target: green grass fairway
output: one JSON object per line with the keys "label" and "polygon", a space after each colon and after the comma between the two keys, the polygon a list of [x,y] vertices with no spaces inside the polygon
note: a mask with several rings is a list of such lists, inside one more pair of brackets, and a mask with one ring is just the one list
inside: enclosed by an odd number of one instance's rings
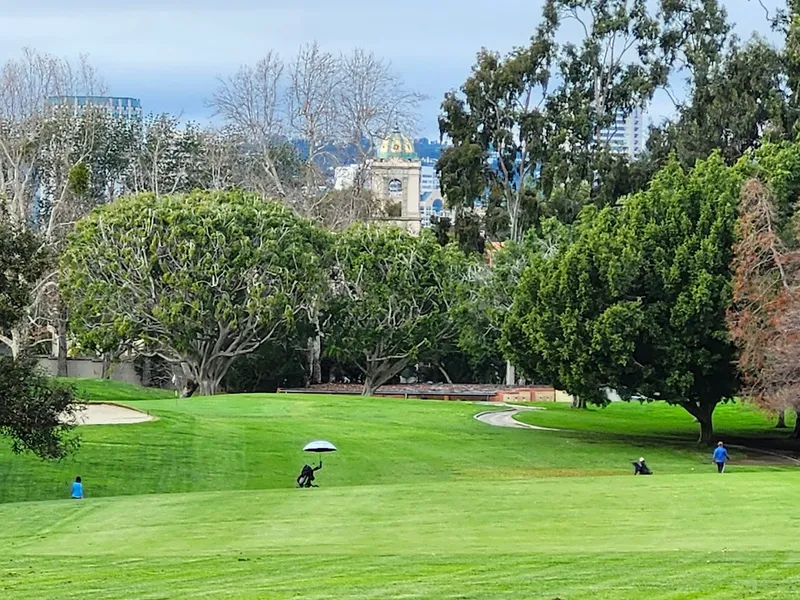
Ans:
{"label": "green grass fairway", "polygon": [[[574,410],[567,404],[541,403],[536,405],[547,410],[525,412],[519,416],[519,420],[531,424],[555,428],[569,429],[575,432],[594,432],[608,436],[666,437],[689,441],[696,440],[700,429],[694,418],[682,408],[668,405],[664,402],[638,403],[615,402],[603,408],[593,407],[583,410]],[[719,438],[749,439],[768,438],[785,441],[794,425],[794,415],[788,410],[786,416],[787,430],[774,430],[776,420],[749,404],[737,402],[719,405],[714,414],[714,425]]]}
{"label": "green grass fairway", "polygon": [[794,473],[745,474],[734,476],[673,476],[642,478],[580,478],[345,487],[313,490],[286,490],[146,496],[93,500],[0,505],[1,522],[15,524],[0,532],[0,595],[17,600],[48,598],[231,598],[242,599],[409,598],[432,599],[559,598],[573,600],[787,598],[800,587],[800,545],[794,508],[800,477]]}
{"label": "green grass fairway", "polygon": [[[604,411],[574,411],[557,406],[521,417],[533,423],[572,429],[577,432],[547,432],[493,428],[472,418],[481,408],[470,404],[338,397],[250,395],[186,399],[111,383],[78,381],[76,385],[89,400],[127,402],[159,418],[139,425],[81,427],[82,449],[62,463],[44,463],[29,456],[12,456],[5,441],[0,447],[0,599],[29,600],[48,598],[113,600],[148,599],[405,599],[678,600],[791,599],[800,587],[800,519],[794,511],[800,486],[800,470],[790,466],[758,466],[756,456],[734,451],[731,472],[719,477],[712,469],[709,453],[687,441],[695,434],[691,418],[662,405],[616,405]],[[716,426],[725,437],[785,439],[759,412],[737,405],[720,410]],[[297,490],[292,484],[303,463],[302,444],[314,438],[331,439],[341,451],[325,457],[317,490]],[[69,481],[78,473],[85,479],[87,500],[65,501]],[[632,478],[629,462],[644,452],[657,475]]]}

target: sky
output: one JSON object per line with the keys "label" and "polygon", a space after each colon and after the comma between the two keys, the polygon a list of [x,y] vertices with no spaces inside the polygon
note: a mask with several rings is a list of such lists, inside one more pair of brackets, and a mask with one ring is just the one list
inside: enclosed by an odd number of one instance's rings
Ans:
{"label": "sky", "polygon": [[[482,47],[503,52],[527,42],[539,21],[541,0],[505,0],[497,6],[487,0],[328,0],[27,0],[0,0],[0,62],[19,56],[23,46],[71,59],[86,53],[104,77],[112,95],[140,97],[145,111],[179,113],[183,118],[205,122],[213,115],[206,102],[216,87],[218,77],[228,75],[244,64],[252,64],[272,49],[289,59],[302,44],[317,41],[324,50],[337,53],[363,47],[390,62],[409,87],[429,97],[421,107],[419,135],[438,139],[437,112],[444,93],[458,87],[468,75],[476,53]],[[757,0],[725,0],[726,8],[740,35],[747,38],[756,28],[767,34],[764,12]],[[668,112],[666,98],[660,98],[650,107],[650,118],[657,120]],[[782,0],[761,0],[768,8],[782,4]]]}

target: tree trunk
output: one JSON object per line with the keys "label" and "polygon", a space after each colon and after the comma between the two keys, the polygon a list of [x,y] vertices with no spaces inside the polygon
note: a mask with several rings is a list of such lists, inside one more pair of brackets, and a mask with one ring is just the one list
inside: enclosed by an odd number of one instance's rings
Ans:
{"label": "tree trunk", "polygon": [[20,325],[11,328],[11,350],[12,356],[15,360],[21,356],[24,346],[24,342],[26,335],[26,330]]}
{"label": "tree trunk", "polygon": [[[200,396],[212,396],[217,393],[218,383],[213,379],[206,379],[204,378],[195,384]],[[191,396],[195,392],[192,389],[191,391],[187,397]],[[190,380],[187,384],[188,389],[189,385],[194,382]],[[190,389],[185,390],[190,392]]]}
{"label": "tree trunk", "polygon": [[110,353],[106,352],[102,353],[101,378],[104,379],[109,379],[110,375],[110,363],[111,365]]}
{"label": "tree trunk", "polygon": [[142,370],[142,385],[145,387],[150,387],[152,380],[152,363],[150,357],[144,357],[143,361]]}
{"label": "tree trunk", "polygon": [[67,344],[67,335],[68,317],[66,308],[62,303],[57,318],[57,377],[68,377]]}
{"label": "tree trunk", "polygon": [[699,419],[700,427],[700,435],[698,441],[701,444],[708,446],[712,446],[714,432],[713,425],[713,421],[711,415],[706,419]]}
{"label": "tree trunk", "polygon": [[781,409],[778,413],[778,418],[776,426],[776,428],[783,429],[787,428],[787,426],[785,422],[785,409]]}
{"label": "tree trunk", "polygon": [[308,339],[308,362],[309,376],[308,380],[310,385],[313,385],[322,383],[321,354],[321,337],[318,335]]}
{"label": "tree trunk", "polygon": [[708,445],[712,444],[714,434],[713,423],[713,414],[717,404],[716,402],[712,404],[705,404],[698,406],[695,402],[688,401],[681,404],[691,415],[695,417],[700,426],[700,434],[698,439],[698,443]]}
{"label": "tree trunk", "polygon": [[190,374],[189,378],[195,383],[195,388],[201,396],[207,396],[216,395],[220,390],[220,385],[224,377],[233,361],[233,358],[218,358],[209,364],[204,362],[201,367],[189,367]]}
{"label": "tree trunk", "polygon": [[365,377],[364,382],[364,386],[363,390],[362,395],[366,397],[372,397],[374,393],[375,389],[372,379],[369,377]]}
{"label": "tree trunk", "polygon": [[572,398],[574,399],[573,400],[571,406],[572,408],[581,409],[585,409],[587,405],[586,404],[586,400],[577,395]]}
{"label": "tree trunk", "polygon": [[409,365],[411,359],[403,358],[394,362],[368,363],[368,368],[364,370],[364,389],[362,393],[363,396],[372,396],[374,392],[401,372]]}
{"label": "tree trunk", "polygon": [[791,436],[793,440],[794,439],[800,439],[800,409],[795,411],[796,415],[795,425]]}
{"label": "tree trunk", "polygon": [[512,386],[516,385],[516,370],[514,366],[510,361],[506,361],[506,370],[505,385]]}

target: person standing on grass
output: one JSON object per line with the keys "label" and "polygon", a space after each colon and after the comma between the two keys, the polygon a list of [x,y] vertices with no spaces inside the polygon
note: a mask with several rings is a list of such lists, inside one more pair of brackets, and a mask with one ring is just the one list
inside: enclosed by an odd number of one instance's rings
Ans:
{"label": "person standing on grass", "polygon": [[724,446],[723,442],[721,440],[715,449],[713,453],[713,461],[716,465],[719,473],[723,473],[725,468],[726,463],[729,459],[727,450]]}
{"label": "person standing on grass", "polygon": [[79,475],[75,480],[76,481],[72,484],[71,499],[83,499],[83,488],[81,478]]}

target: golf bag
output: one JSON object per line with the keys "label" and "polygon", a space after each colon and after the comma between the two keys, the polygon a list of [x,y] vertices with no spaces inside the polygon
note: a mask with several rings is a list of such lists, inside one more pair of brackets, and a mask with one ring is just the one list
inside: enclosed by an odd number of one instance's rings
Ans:
{"label": "golf bag", "polygon": [[634,475],[652,475],[653,473],[647,466],[645,462],[637,462],[632,463],[634,467]]}
{"label": "golf bag", "polygon": [[314,472],[320,468],[321,468],[321,463],[319,467],[313,468],[309,465],[304,465],[299,476],[296,481],[299,488],[319,487],[313,484],[315,479]]}

